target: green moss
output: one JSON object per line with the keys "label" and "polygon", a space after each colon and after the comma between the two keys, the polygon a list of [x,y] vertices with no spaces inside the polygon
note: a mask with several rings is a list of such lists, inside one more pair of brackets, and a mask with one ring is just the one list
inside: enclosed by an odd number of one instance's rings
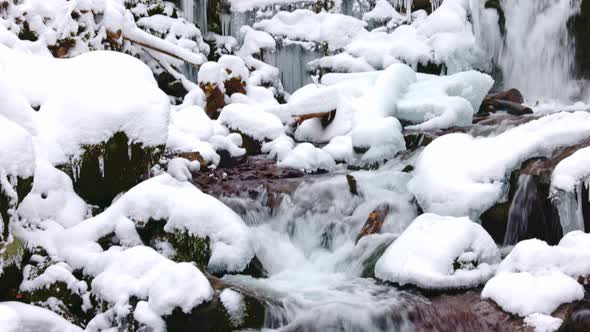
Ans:
{"label": "green moss", "polygon": [[34,42],[38,40],[38,34],[34,31],[31,30],[27,21],[24,21],[18,36],[20,40],[26,40]]}
{"label": "green moss", "polygon": [[57,305],[60,312],[56,312],[69,321],[77,325],[85,325],[92,317],[91,313],[86,313],[82,310],[83,300],[79,295],[72,293],[64,282],[57,282],[47,287],[38,289],[31,292],[23,293],[23,300],[26,302],[49,309],[57,311],[56,308],[50,308],[47,304],[48,299],[53,297],[58,299],[62,302]]}
{"label": "green moss", "polygon": [[109,206],[116,195],[131,188],[149,177],[149,173],[152,166],[157,163],[164,149],[164,146],[154,147],[145,147],[140,143],[129,142],[126,133],[118,132],[106,142],[100,144],[83,146],[84,152],[79,158],[72,158],[68,164],[58,167],[72,178],[75,192],[87,202],[102,208]]}

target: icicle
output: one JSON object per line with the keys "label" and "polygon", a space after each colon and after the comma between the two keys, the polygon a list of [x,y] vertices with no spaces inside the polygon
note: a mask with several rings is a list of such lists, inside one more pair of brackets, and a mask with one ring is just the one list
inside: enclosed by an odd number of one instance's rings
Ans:
{"label": "icicle", "polygon": [[394,0],[393,6],[399,11],[401,11],[401,9],[405,9],[406,13],[406,18],[407,16],[408,21],[411,21],[412,8],[413,4],[413,0]]}
{"label": "icicle", "polygon": [[431,1],[431,5],[432,11],[433,12],[441,6],[444,0],[429,0]]}
{"label": "icicle", "polygon": [[100,155],[98,159],[99,165],[99,169],[102,177],[104,178],[104,159],[103,155]]}
{"label": "icicle", "polygon": [[279,42],[275,52],[264,54],[264,62],[276,67],[279,69],[283,86],[289,92],[293,92],[304,85],[313,82],[307,68],[307,64],[311,61],[322,57],[322,53],[315,47],[311,47],[306,44],[284,43]]}
{"label": "icicle", "polygon": [[132,144],[128,144],[128,160],[131,161],[132,159]]}

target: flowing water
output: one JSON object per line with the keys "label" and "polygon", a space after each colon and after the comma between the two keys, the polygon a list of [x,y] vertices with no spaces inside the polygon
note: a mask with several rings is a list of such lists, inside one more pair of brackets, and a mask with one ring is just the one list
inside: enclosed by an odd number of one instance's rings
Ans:
{"label": "flowing water", "polygon": [[[353,173],[357,180],[360,196],[351,194],[345,176],[340,174],[317,178],[304,183],[292,194],[285,197],[280,206],[271,213],[268,209],[258,209],[257,215],[245,214],[242,208],[238,208],[254,231],[257,256],[268,271],[268,278],[257,279],[247,276],[225,276],[224,280],[253,290],[280,303],[281,309],[267,310],[267,327],[301,331],[391,331],[412,329],[406,314],[412,304],[419,300],[416,296],[399,290],[389,285],[381,284],[371,278],[374,263],[383,251],[414,218],[417,212],[411,196],[405,188],[410,175],[399,171],[407,162],[391,161],[379,171],[364,171]],[[356,238],[369,214],[380,204],[387,204],[392,207],[381,233],[364,237],[355,244]],[[236,197],[223,199],[230,206],[255,206],[248,197]]]}

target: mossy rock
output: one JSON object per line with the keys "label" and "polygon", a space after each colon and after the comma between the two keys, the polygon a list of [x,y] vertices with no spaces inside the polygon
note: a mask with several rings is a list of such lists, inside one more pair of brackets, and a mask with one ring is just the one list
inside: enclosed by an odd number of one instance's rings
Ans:
{"label": "mossy rock", "polygon": [[130,142],[126,134],[118,131],[107,141],[99,144],[84,146],[84,153],[78,158],[72,159],[69,163],[58,167],[72,178],[75,192],[88,203],[95,205],[102,209],[108,207],[116,196],[120,193],[130,189],[149,177],[151,167],[158,162],[164,150],[164,146],[150,147],[144,147],[142,143]]}
{"label": "mossy rock", "polygon": [[[88,321],[93,317],[94,312],[85,312],[82,310],[83,300],[80,295],[74,293],[68,289],[67,285],[63,282],[57,282],[47,287],[42,288],[29,292],[22,293],[22,299],[23,301],[37,306],[44,307],[55,312],[74,324],[85,326]],[[47,300],[54,298],[59,300],[56,306],[52,306]]]}
{"label": "mossy rock", "polygon": [[17,208],[24,198],[32,189],[33,177],[25,178],[17,177],[16,182],[16,188],[10,188],[10,190],[15,190],[17,194],[17,201],[12,203],[10,199],[5,193],[9,188],[4,189],[0,183],[0,219],[3,224],[2,230],[2,234],[0,234],[0,243],[9,237],[9,222],[11,218],[9,211]]}
{"label": "mossy rock", "polygon": [[180,308],[176,308],[171,315],[164,317],[169,332],[193,331],[208,332],[221,332],[248,329],[260,329],[264,326],[266,309],[263,301],[253,296],[247,295],[234,289],[243,296],[244,310],[241,322],[237,322],[233,320],[222,303],[219,296],[220,292],[216,291],[213,299],[206,303],[201,304],[189,313],[184,313]]}
{"label": "mossy rock", "polygon": [[18,291],[23,279],[23,266],[29,259],[31,255],[26,246],[21,240],[15,238],[10,244],[0,243],[0,301],[16,300]]}
{"label": "mossy rock", "polygon": [[209,238],[200,238],[192,235],[185,231],[172,233],[164,231],[166,220],[150,220],[146,223],[137,225],[136,229],[143,243],[152,247],[156,247],[157,242],[169,242],[175,250],[175,255],[172,259],[178,262],[193,262],[202,270],[206,271],[211,254],[210,243]]}
{"label": "mossy rock", "polygon": [[168,95],[178,99],[185,98],[183,97],[187,95],[187,91],[180,80],[178,80],[168,72],[165,71],[158,75],[155,75],[159,88],[163,91]]}

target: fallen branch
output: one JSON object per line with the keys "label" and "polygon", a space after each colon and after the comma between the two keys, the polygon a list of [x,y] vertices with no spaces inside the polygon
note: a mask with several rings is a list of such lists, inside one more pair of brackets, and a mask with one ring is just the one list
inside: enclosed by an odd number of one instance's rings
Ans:
{"label": "fallen branch", "polygon": [[335,110],[328,112],[312,113],[300,115],[294,117],[294,121],[299,125],[306,120],[312,119],[315,118],[320,118],[321,120],[322,125],[324,128],[328,126],[334,119],[336,114],[336,110]]}
{"label": "fallen branch", "polygon": [[363,237],[380,232],[382,228],[383,224],[391,209],[390,204],[384,203],[378,206],[374,211],[370,213],[368,218],[365,224],[360,232],[357,236],[355,244]]}

